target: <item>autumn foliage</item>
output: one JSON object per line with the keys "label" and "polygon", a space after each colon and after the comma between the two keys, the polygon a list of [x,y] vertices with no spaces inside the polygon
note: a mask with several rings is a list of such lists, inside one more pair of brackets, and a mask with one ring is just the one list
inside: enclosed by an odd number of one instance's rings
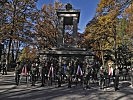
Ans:
{"label": "autumn foliage", "polygon": [[[103,52],[106,51],[111,50],[109,51],[115,52],[118,47],[124,44],[129,46],[129,39],[130,41],[133,35],[132,32],[133,32],[132,23],[132,11],[133,13],[132,6],[132,0],[100,0],[98,6],[96,10],[96,13],[94,17],[87,25],[85,32],[85,42],[87,46],[91,46],[94,51],[96,51],[96,54],[100,56],[100,57],[104,56]],[[115,53],[113,53],[114,56]],[[129,48],[131,48],[130,46]]]}

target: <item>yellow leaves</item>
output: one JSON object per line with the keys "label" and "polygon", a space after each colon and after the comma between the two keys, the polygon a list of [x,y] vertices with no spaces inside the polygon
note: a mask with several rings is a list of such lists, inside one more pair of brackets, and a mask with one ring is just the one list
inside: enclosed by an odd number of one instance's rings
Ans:
{"label": "yellow leaves", "polygon": [[88,34],[84,36],[85,39],[89,39],[93,36],[90,34]]}
{"label": "yellow leaves", "polygon": [[[90,45],[95,49],[97,50],[98,49],[102,50],[111,49],[109,50],[113,49],[115,44],[116,44],[116,48],[119,44],[123,43],[123,40],[127,39],[126,41],[127,43],[127,40],[131,39],[131,35],[133,37],[133,4],[125,11],[127,15],[126,14],[126,19],[122,19],[125,21],[121,24],[119,22],[122,16],[121,16],[123,9],[126,9],[123,7],[127,7],[126,0],[100,0],[100,1],[97,8],[96,19],[94,22],[88,25],[85,31],[85,38],[88,43],[93,43],[88,45]],[[130,30],[130,34],[126,32],[126,26],[129,32]],[[128,26],[127,27],[127,22],[125,22],[127,19],[129,22]],[[118,34],[124,34],[124,36],[120,35]],[[92,41],[92,42],[89,41],[93,40]]]}
{"label": "yellow leaves", "polygon": [[104,7],[105,7],[106,1],[107,0],[100,0],[100,3],[98,5],[97,12],[101,12]]}
{"label": "yellow leaves", "polygon": [[27,3],[31,1],[32,0],[24,0],[25,3]]}
{"label": "yellow leaves", "polygon": [[118,14],[117,10],[113,10],[108,13],[108,14],[101,16],[98,17],[99,24],[104,25],[108,25],[106,24],[115,22]]}
{"label": "yellow leaves", "polygon": [[26,47],[22,50],[22,54],[20,55],[19,60],[21,61],[25,59],[27,59],[31,61],[33,61],[37,56],[37,49],[35,47],[31,47],[33,48],[26,46],[28,47]]}
{"label": "yellow leaves", "polygon": [[101,25],[103,25],[107,24],[111,22],[111,16],[107,15],[105,16],[98,17],[100,18],[98,20]]}
{"label": "yellow leaves", "polygon": [[128,20],[128,25],[126,31],[127,29],[127,34],[125,34],[129,36],[128,37],[132,38],[133,36],[133,1],[126,10],[125,8],[124,17],[125,15]]}
{"label": "yellow leaves", "polygon": [[63,4],[59,2],[55,2],[54,4],[54,8],[55,10],[60,9],[63,7]]}
{"label": "yellow leaves", "polygon": [[37,56],[37,52],[36,48],[32,48],[32,49],[29,54],[31,56],[28,58],[31,58],[29,59],[33,61]]}
{"label": "yellow leaves", "polygon": [[125,8],[125,14],[129,14],[133,13],[133,4],[132,2],[126,10]]}
{"label": "yellow leaves", "polygon": [[114,0],[100,0],[100,4],[99,2],[97,9],[98,16],[97,14],[99,22],[101,25],[105,25],[113,21],[113,19],[114,21],[117,16],[119,12],[118,11],[119,8],[117,7],[115,3],[117,2]]}
{"label": "yellow leaves", "polygon": [[113,0],[100,0],[100,1],[97,8],[97,12],[101,12],[105,9],[103,8],[107,8],[111,6],[115,5],[115,1]]}

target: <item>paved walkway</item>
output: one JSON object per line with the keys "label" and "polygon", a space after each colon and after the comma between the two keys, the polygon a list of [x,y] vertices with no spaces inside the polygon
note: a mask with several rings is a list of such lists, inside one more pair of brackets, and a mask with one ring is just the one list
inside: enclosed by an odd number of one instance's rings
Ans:
{"label": "paved walkway", "polygon": [[92,88],[91,89],[83,90],[84,89],[80,86],[76,86],[78,87],[73,86],[72,88],[66,88],[68,87],[66,85],[61,86],[63,87],[58,88],[54,85],[55,86],[40,87],[40,83],[39,83],[34,87],[32,87],[29,83],[28,85],[24,82],[20,84],[22,85],[17,86],[13,84],[15,84],[14,80],[14,76],[13,72],[9,72],[8,75],[3,75],[5,76],[0,75],[0,100],[133,100],[133,89],[130,84],[130,82],[126,81],[120,82],[120,90],[115,92],[113,87],[105,89],[106,90],[101,90],[96,86],[92,86]]}

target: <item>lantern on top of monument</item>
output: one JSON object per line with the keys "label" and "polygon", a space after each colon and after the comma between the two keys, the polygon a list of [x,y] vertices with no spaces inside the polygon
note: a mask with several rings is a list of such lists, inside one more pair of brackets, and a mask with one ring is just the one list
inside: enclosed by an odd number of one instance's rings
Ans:
{"label": "lantern on top of monument", "polygon": [[72,6],[69,2],[66,6],[66,10],[72,10]]}

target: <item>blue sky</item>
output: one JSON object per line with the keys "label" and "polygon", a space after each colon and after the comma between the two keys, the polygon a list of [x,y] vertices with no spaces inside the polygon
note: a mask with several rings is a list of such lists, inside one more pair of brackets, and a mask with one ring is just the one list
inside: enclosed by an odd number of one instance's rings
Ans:
{"label": "blue sky", "polygon": [[[88,22],[94,17],[96,11],[97,5],[99,1],[100,0],[57,0],[63,3],[64,4],[68,3],[68,2],[72,4],[74,9],[80,9],[81,13],[80,11],[80,17],[79,26],[78,26],[80,30],[78,31],[82,33],[83,32],[84,32],[85,27]],[[38,1],[37,5],[39,9],[41,8],[43,4],[54,3],[55,0],[38,0]]]}

